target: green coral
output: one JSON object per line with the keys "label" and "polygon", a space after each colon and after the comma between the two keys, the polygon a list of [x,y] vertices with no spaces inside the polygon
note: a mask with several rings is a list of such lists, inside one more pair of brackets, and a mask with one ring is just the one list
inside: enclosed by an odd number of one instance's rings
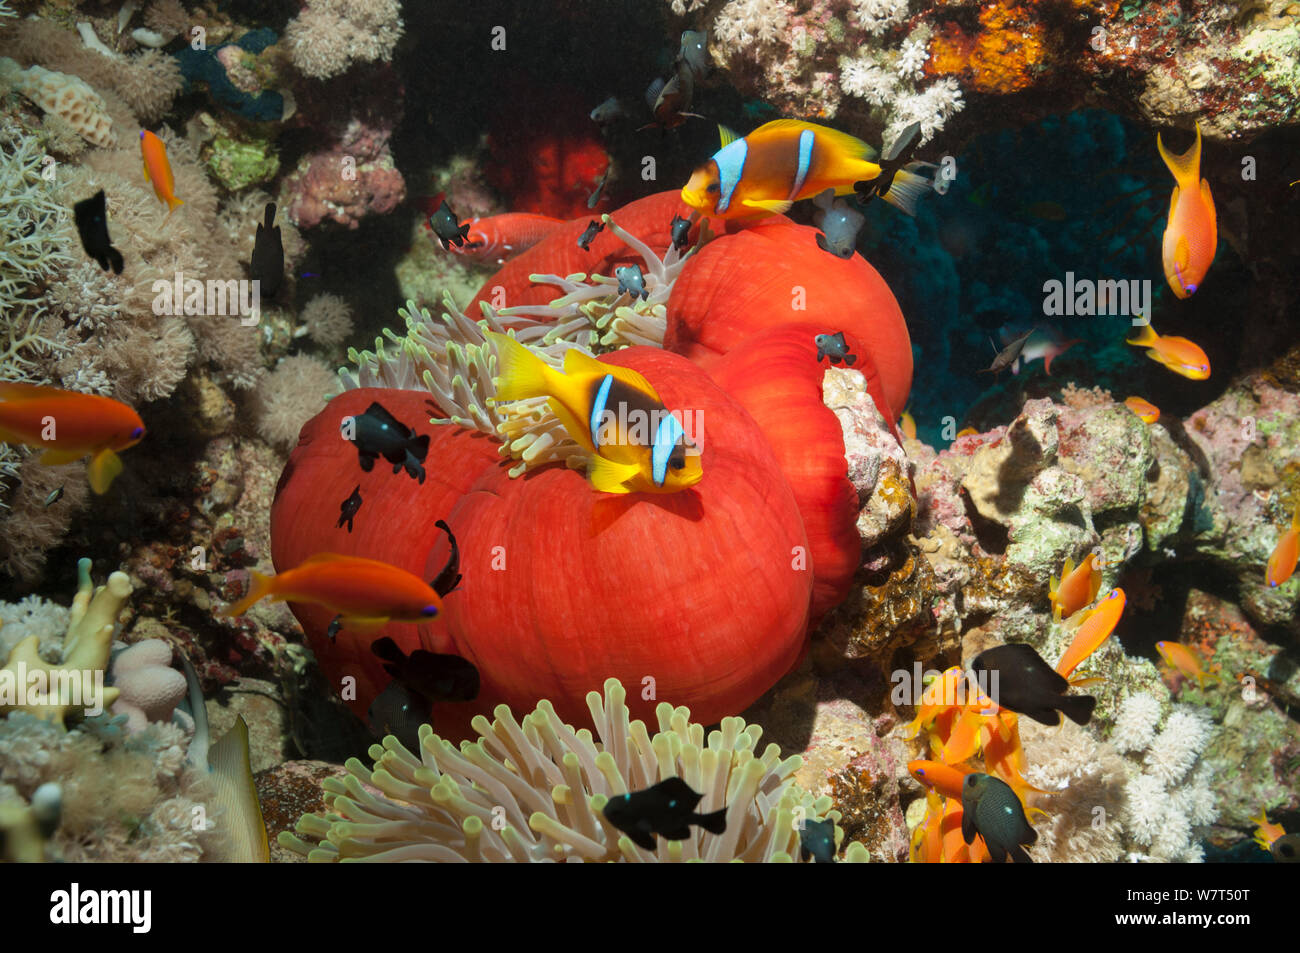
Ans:
{"label": "green coral", "polygon": [[1238,43],[1232,53],[1233,58],[1245,62],[1254,62],[1257,70],[1270,85],[1294,94],[1300,94],[1300,22],[1293,22],[1284,29],[1257,29]]}
{"label": "green coral", "polygon": [[218,135],[207,148],[206,166],[227,190],[234,191],[272,179],[279,172],[280,162],[273,144],[265,140],[242,141],[231,137]]}

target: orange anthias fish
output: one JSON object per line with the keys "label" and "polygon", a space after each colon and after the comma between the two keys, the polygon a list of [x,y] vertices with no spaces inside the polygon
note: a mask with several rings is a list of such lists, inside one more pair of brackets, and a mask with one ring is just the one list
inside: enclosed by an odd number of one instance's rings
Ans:
{"label": "orange anthias fish", "polygon": [[1215,256],[1217,245],[1216,211],[1207,181],[1200,177],[1201,133],[1197,122],[1195,143],[1182,155],[1174,155],[1167,151],[1159,135],[1157,139],[1158,151],[1177,182],[1172,194],[1168,222],[1162,239],[1162,254],[1165,277],[1177,298],[1188,298],[1197,290]]}
{"label": "orange anthias fish", "polygon": [[147,180],[151,182],[157,198],[169,206],[169,214],[184,201],[174,196],[174,176],[166,152],[165,146],[161,139],[150,131],[142,130],[140,134],[144,173]]}
{"label": "orange anthias fish", "polygon": [[899,428],[906,437],[913,440],[917,440],[917,434],[915,420],[909,412],[905,410],[899,420]]}
{"label": "orange anthias fish", "polygon": [[1264,851],[1271,851],[1274,843],[1280,838],[1286,836],[1286,832],[1280,824],[1269,822],[1265,811],[1262,807],[1259,818],[1250,818],[1257,825],[1253,839]]}
{"label": "orange anthias fish", "polygon": [[123,468],[117,452],[132,446],[143,438],[145,431],[142,419],[131,407],[110,398],[26,383],[0,382],[0,442],[46,448],[39,461],[50,466],[70,463],[87,455],[92,457],[88,470],[89,483],[94,493],[103,494]]}
{"label": "orange anthias fish", "polygon": [[1205,672],[1196,653],[1180,643],[1167,641],[1158,641],[1155,648],[1167,665],[1188,677],[1196,679],[1200,688],[1204,691],[1204,679],[1209,678],[1219,680],[1217,675]]}
{"label": "orange anthias fish", "polygon": [[[844,132],[801,120],[785,119],[769,122],[742,138],[720,126],[722,146],[705,164],[697,169],[682,191],[682,201],[708,216],[727,219],[759,217],[786,212],[793,203],[832,189],[837,196],[854,192],[854,182],[874,180],[881,174],[881,166],[869,159],[876,151],[866,143]],[[900,169],[884,199],[910,213],[917,197],[929,184],[923,177]]]}
{"label": "orange anthias fish", "polygon": [[1144,423],[1151,424],[1158,422],[1160,415],[1160,409],[1141,397],[1131,396],[1124,401],[1125,406],[1141,419]]}
{"label": "orange anthias fish", "polygon": [[946,710],[958,707],[964,699],[963,695],[965,674],[961,666],[952,666],[923,689],[914,719],[907,727],[904,734],[906,738],[913,738],[919,729],[926,726]]}
{"label": "orange anthias fish", "polygon": [[1122,614],[1126,601],[1123,589],[1115,588],[1092,610],[1077,627],[1075,637],[1056,666],[1056,671],[1063,677],[1068,678],[1075,669],[1104,643],[1116,626]]}
{"label": "orange anthias fish", "polygon": [[296,567],[273,576],[252,572],[250,589],[245,596],[218,614],[228,617],[241,616],[256,602],[269,595],[273,601],[294,601],[321,605],[339,614],[343,627],[361,634],[372,632],[391,621],[413,623],[426,622],[435,617],[441,609],[441,599],[431,585],[415,575],[385,562],[325,552],[313,555]]}
{"label": "orange anthias fish", "polygon": [[1071,557],[1066,559],[1060,581],[1053,575],[1049,580],[1049,599],[1053,607],[1054,617],[1057,621],[1068,618],[1075,612],[1090,604],[1097,597],[1103,576],[1096,566],[1096,553],[1089,553],[1076,568]]}
{"label": "orange anthias fish", "polygon": [[1147,356],[1176,373],[1193,380],[1209,379],[1211,371],[1208,357],[1200,347],[1188,339],[1181,337],[1157,335],[1149,320],[1140,326],[1137,337],[1125,341],[1130,345],[1148,348]]}
{"label": "orange anthias fish", "polygon": [[1280,586],[1289,580],[1295,570],[1300,552],[1300,502],[1294,511],[1290,527],[1279,540],[1267,564],[1265,582],[1270,588]]}
{"label": "orange anthias fish", "polygon": [[946,798],[955,798],[960,800],[962,785],[966,776],[975,769],[961,764],[950,765],[935,761],[919,759],[908,762],[908,771],[917,782]]}
{"label": "orange anthias fish", "polygon": [[446,251],[471,260],[501,264],[536,244],[567,223],[563,220],[532,213],[507,213],[481,218],[476,216],[464,222],[470,227],[462,245],[447,244]]}

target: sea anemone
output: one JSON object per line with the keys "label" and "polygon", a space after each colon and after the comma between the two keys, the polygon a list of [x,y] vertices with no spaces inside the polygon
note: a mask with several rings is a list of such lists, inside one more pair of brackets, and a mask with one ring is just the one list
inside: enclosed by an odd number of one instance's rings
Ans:
{"label": "sea anemone", "polygon": [[[282,832],[279,843],[316,861],[570,862],[791,861],[800,858],[799,820],[840,819],[829,798],[815,799],[792,780],[801,758],[782,759],[775,743],[758,754],[759,727],[732,716],[706,736],[704,726],[691,722],[689,709],[660,703],[655,712],[659,730],[652,738],[641,720],[630,720],[622,684],[611,678],[585,698],[596,734],[564,724],[546,700],[518,723],[507,706],[497,707],[494,722],[480,715],[472,724],[481,739],[455,746],[422,725],[418,756],[389,736],[369,750],[376,766],[369,771],[355,758],[347,762],[348,776],[323,782],[328,815],[306,814],[297,825],[299,837]],[[658,838],[654,852],[642,849],[608,823],[601,810],[611,796],[645,788],[669,777],[680,777],[702,796],[698,813],[727,809],[725,833],[714,836],[693,825],[684,841]],[[869,853],[857,842],[846,852],[846,860],[865,862]]]}

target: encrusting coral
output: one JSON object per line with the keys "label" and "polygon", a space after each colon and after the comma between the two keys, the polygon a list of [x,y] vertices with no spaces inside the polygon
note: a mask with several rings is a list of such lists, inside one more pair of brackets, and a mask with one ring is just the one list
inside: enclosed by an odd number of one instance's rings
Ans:
{"label": "encrusting coral", "polygon": [[0,674],[0,713],[24,711],[63,726],[66,717],[97,701],[102,705],[112,704],[118,696],[117,688],[102,688],[103,674],[108,664],[110,649],[119,613],[133,589],[128,577],[119,571],[110,575],[106,585],[94,588],[90,578],[90,560],[82,558],[78,565],[78,591],[73,601],[59,662],[50,664],[40,655],[38,634],[29,635],[13,647]]}
{"label": "encrusting coral", "polygon": [[[827,797],[816,801],[791,780],[801,761],[797,756],[782,760],[775,744],[756,752],[761,729],[730,717],[706,738],[703,726],[689,722],[689,710],[661,703],[656,711],[660,729],[652,738],[641,720],[629,721],[622,684],[612,678],[604,684],[604,696],[592,691],[587,698],[598,736],[563,725],[545,700],[519,724],[505,705],[497,707],[493,723],[480,715],[473,724],[482,739],[456,748],[423,725],[418,757],[391,736],[371,748],[374,771],[351,758],[347,777],[323,782],[329,815],[306,814],[296,827],[300,836],[281,833],[279,843],[316,861],[512,861],[516,862],[615,861],[794,861],[800,857],[800,820],[840,819]],[[725,833],[713,836],[692,825],[690,837],[677,842],[659,838],[654,852],[642,849],[607,822],[601,810],[610,797],[650,786],[669,777],[680,777],[703,796],[697,810],[702,813],[727,808]],[[863,863],[869,856],[864,847],[854,843],[844,859]],[[362,785],[380,789],[378,797]]]}

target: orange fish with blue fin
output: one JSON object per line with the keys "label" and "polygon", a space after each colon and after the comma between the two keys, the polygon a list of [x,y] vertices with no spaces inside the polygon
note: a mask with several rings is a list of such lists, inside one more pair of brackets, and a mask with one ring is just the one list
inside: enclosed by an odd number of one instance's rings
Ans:
{"label": "orange fish with blue fin", "polygon": [[499,362],[496,401],[511,401],[543,396],[549,397],[548,405],[573,439],[592,455],[587,478],[599,492],[624,494],[629,492],[676,493],[695,485],[703,477],[699,450],[686,436],[681,422],[668,411],[649,382],[635,370],[598,360],[575,348],[565,352],[563,372],[554,369],[514,338],[489,331],[486,337],[496,345]]}
{"label": "orange fish with blue fin", "polygon": [[110,398],[28,383],[0,382],[0,442],[45,448],[39,463],[56,466],[73,462],[89,455],[88,480],[95,494],[103,494],[123,468],[117,453],[138,443],[145,434],[144,422],[130,406]]}
{"label": "orange fish with blue fin", "polygon": [[250,588],[246,596],[217,613],[228,618],[243,615],[255,603],[266,597],[276,601],[290,601],[320,605],[337,613],[342,628],[361,634],[370,634],[390,622],[422,623],[437,617],[442,605],[441,597],[429,583],[411,573],[385,562],[359,557],[323,552],[311,556],[298,566],[272,576],[251,572]]}
{"label": "orange fish with blue fin", "polygon": [[1197,122],[1195,143],[1184,153],[1176,156],[1166,149],[1158,132],[1157,143],[1159,154],[1178,182],[1171,196],[1168,221],[1162,240],[1163,269],[1168,283],[1176,296],[1184,299],[1190,297],[1199,287],[1215,256],[1217,245],[1217,217],[1208,182],[1200,177],[1201,133]]}
{"label": "orange fish with blue fin", "polygon": [[[830,188],[836,196],[853,193],[857,182],[874,180],[881,175],[882,166],[872,160],[877,151],[863,141],[841,131],[801,120],[785,119],[769,122],[743,137],[721,126],[721,148],[702,166],[696,170],[682,191],[682,201],[708,216],[726,219],[749,218],[785,213],[796,201],[812,198]],[[900,168],[882,198],[911,215],[918,197],[932,187],[928,178]]]}
{"label": "orange fish with blue fin", "polygon": [[1187,338],[1157,334],[1148,319],[1138,328],[1137,337],[1125,341],[1130,345],[1147,348],[1147,356],[1175,373],[1192,380],[1204,380],[1210,377],[1211,369],[1208,357],[1202,348]]}
{"label": "orange fish with blue fin", "polygon": [[1209,678],[1215,680],[1220,680],[1218,675],[1204,671],[1200,659],[1195,652],[1180,643],[1168,641],[1158,641],[1155,648],[1167,665],[1188,677],[1196,679],[1199,687],[1204,691],[1204,679]]}
{"label": "orange fish with blue fin", "polygon": [[1102,574],[1097,565],[1097,557],[1095,552],[1088,554],[1076,568],[1071,557],[1066,559],[1060,580],[1053,576],[1049,576],[1049,600],[1052,604],[1055,621],[1061,621],[1094,601],[1101,586]]}

